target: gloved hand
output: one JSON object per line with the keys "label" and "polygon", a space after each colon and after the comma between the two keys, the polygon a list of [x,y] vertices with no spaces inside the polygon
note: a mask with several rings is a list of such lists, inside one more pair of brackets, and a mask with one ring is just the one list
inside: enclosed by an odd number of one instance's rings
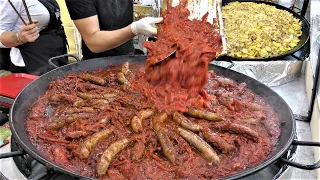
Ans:
{"label": "gloved hand", "polygon": [[159,23],[164,20],[163,19],[162,17],[156,18],[150,17],[146,17],[141,19],[137,21],[136,21],[131,24],[131,29],[133,33],[133,34],[138,35],[144,35],[150,37],[155,36],[157,34],[157,30],[153,25],[157,23]]}

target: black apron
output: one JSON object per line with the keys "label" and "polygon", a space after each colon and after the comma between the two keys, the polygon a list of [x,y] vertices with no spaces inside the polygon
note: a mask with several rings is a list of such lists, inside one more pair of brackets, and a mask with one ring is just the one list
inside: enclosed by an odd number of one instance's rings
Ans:
{"label": "black apron", "polygon": [[0,48],[0,70],[3,70],[1,69],[5,70],[10,71],[10,52],[11,48]]}
{"label": "black apron", "polygon": [[[108,30],[108,31],[120,29],[125,27],[129,25],[133,22],[133,0],[93,0],[96,9],[99,22],[100,30]],[[131,39],[123,44],[113,49],[100,53],[95,53],[91,52],[84,42],[82,42],[82,47],[83,59],[89,59],[102,57],[122,55],[134,54],[134,49],[133,42]]]}
{"label": "black apron", "polygon": [[[20,51],[26,67],[25,67],[27,74],[41,75],[55,68],[49,65],[48,61],[51,57],[62,55],[67,53],[67,42],[66,37],[62,23],[60,19],[60,9],[58,3],[54,0],[38,0],[48,9],[50,16],[50,22],[46,28],[39,32],[40,36],[35,42],[23,44],[17,47]],[[68,61],[67,58],[61,58],[58,63],[59,66],[66,65]]]}

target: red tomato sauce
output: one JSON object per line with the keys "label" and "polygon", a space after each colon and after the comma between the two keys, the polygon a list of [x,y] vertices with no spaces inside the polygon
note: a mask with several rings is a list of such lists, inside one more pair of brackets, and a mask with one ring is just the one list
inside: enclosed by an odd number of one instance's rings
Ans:
{"label": "red tomato sauce", "polygon": [[[225,119],[220,122],[209,121],[201,118],[194,118],[184,114],[188,120],[201,126],[202,130],[192,133],[204,140],[204,130],[210,129],[221,141],[231,147],[229,152],[223,151],[225,145],[220,146],[205,140],[218,155],[220,162],[210,164],[203,154],[195,147],[177,133],[177,129],[183,127],[172,120],[172,113],[178,110],[171,110],[167,112],[167,118],[159,124],[169,139],[164,143],[171,143],[170,150],[175,156],[175,165],[168,161],[164,148],[154,127],[156,116],[171,106],[166,105],[165,100],[161,102],[168,95],[170,90],[162,86],[152,86],[146,80],[142,65],[137,70],[133,71],[134,76],[128,79],[130,84],[123,86],[117,75],[121,70],[117,67],[112,67],[106,70],[99,70],[89,73],[105,83],[104,85],[99,85],[85,78],[81,78],[82,73],[69,75],[58,79],[51,82],[45,94],[40,97],[33,105],[26,119],[25,125],[31,142],[42,155],[59,166],[77,174],[98,179],[214,179],[226,177],[239,173],[256,166],[267,160],[270,154],[275,148],[280,133],[279,120],[275,112],[265,99],[255,94],[247,88],[245,83],[238,83],[228,78],[217,75],[213,72],[209,72],[208,81],[204,88],[210,97],[206,105],[202,110],[215,113]],[[112,144],[122,139],[128,139],[130,143],[113,156],[105,174],[98,175],[99,165],[102,161],[103,155]],[[96,142],[85,159],[82,153],[81,148],[97,133],[111,129],[115,130],[108,137]],[[154,115],[142,120],[142,128],[140,133],[134,133],[132,125],[132,120],[134,116],[140,117],[139,112],[147,109],[153,111]],[[186,99],[184,91],[175,91],[176,89],[169,93],[179,93],[172,96]],[[251,133],[255,134],[255,141],[247,134]],[[177,105],[180,101],[174,100],[170,103]],[[224,130],[227,124],[231,129]],[[162,97],[156,95],[164,93]]]}
{"label": "red tomato sauce", "polygon": [[[207,16],[205,15],[202,20],[189,20],[188,17],[190,13],[186,7],[187,3],[187,0],[182,0],[178,6],[174,7],[170,6],[163,16],[164,20],[162,24],[159,25],[157,38],[157,42],[144,42],[144,46],[148,49],[148,53],[146,67],[146,78],[151,85],[170,86],[173,91],[180,89],[187,89],[186,93],[182,99],[174,102],[178,104],[186,103],[192,97],[190,104],[193,104],[199,101],[197,106],[201,107],[203,103],[208,98],[203,93],[203,88],[208,79],[208,63],[213,60],[222,50],[222,41],[219,32],[219,28],[217,23],[209,24],[206,20]],[[167,98],[172,99],[180,99],[182,93],[174,93]],[[165,57],[176,48],[175,54],[160,62]],[[169,99],[166,103],[172,103]],[[202,100],[198,95],[202,95]]]}

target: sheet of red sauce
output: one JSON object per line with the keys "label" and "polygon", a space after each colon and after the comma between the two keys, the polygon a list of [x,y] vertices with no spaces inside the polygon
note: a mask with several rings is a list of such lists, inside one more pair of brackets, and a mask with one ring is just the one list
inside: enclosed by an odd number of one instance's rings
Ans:
{"label": "sheet of red sauce", "polygon": [[[164,20],[159,29],[158,37],[156,42],[144,42],[144,46],[147,48],[149,53],[147,58],[146,67],[146,74],[145,74],[147,81],[157,89],[164,89],[167,91],[160,91],[156,90],[156,96],[164,97],[164,102],[162,107],[168,106],[172,109],[184,111],[187,106],[193,106],[201,108],[205,105],[204,101],[208,100],[208,97],[204,91],[203,88],[208,79],[208,63],[213,60],[222,50],[221,37],[216,23],[212,24],[206,22],[207,14],[200,20],[189,20],[188,17],[190,13],[186,7],[187,3],[187,0],[182,0],[178,6],[169,8],[163,16]],[[160,63],[157,63],[171,52],[173,47],[177,47],[175,54]]]}

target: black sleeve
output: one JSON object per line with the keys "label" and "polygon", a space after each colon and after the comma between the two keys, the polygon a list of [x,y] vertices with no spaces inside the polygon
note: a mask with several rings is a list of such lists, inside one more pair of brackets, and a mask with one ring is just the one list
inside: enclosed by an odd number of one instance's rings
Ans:
{"label": "black sleeve", "polygon": [[65,0],[70,16],[72,20],[82,19],[85,18],[93,16],[98,14],[97,13],[96,8],[94,3],[93,0]]}

